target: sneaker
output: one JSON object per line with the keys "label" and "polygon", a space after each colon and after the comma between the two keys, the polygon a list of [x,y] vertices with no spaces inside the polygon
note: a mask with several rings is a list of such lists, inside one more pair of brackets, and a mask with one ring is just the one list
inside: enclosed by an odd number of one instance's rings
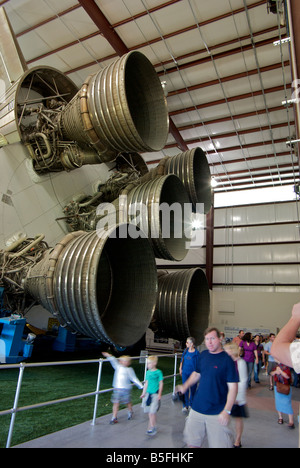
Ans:
{"label": "sneaker", "polygon": [[118,422],[117,418],[113,418],[110,420],[110,424],[112,425],[118,423]]}
{"label": "sneaker", "polygon": [[188,408],[187,407],[183,407],[182,410],[183,413],[188,413]]}
{"label": "sneaker", "polygon": [[152,436],[156,434],[157,432],[157,431],[156,427],[154,427],[152,428],[148,430],[147,430],[146,434]]}
{"label": "sneaker", "polygon": [[131,420],[133,417],[133,412],[131,411],[129,412],[128,413],[128,420]]}

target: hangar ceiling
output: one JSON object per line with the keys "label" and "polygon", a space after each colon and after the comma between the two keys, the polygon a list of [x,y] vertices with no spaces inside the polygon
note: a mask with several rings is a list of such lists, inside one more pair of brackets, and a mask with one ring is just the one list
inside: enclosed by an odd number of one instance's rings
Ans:
{"label": "hangar ceiling", "polygon": [[170,131],[167,143],[162,151],[142,154],[150,168],[165,156],[172,156],[191,148],[200,147],[206,152],[212,176],[217,183],[215,193],[251,188],[293,185],[298,182],[299,165],[296,145],[286,143],[297,138],[294,104],[290,102],[293,91],[292,67],[290,53],[289,30],[283,1],[249,0],[15,0],[1,0],[0,4],[6,11],[28,67],[41,65],[54,67],[64,73],[80,87],[87,76],[104,67],[116,58],[132,50],[140,50],[153,63],[165,90],[170,118]]}

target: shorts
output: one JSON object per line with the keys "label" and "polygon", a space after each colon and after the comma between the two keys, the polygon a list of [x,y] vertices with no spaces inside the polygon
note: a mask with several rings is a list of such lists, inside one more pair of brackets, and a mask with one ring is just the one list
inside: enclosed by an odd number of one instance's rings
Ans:
{"label": "shorts", "polygon": [[111,400],[112,403],[118,403],[127,404],[131,402],[131,389],[119,389],[115,388],[114,390],[113,388],[113,392]]}
{"label": "shorts", "polygon": [[276,369],[276,368],[278,364],[277,362],[272,361],[268,361],[267,372],[269,376],[271,372]]}
{"label": "shorts", "polygon": [[[144,408],[144,412],[153,414],[157,412],[159,408],[159,404],[158,393],[151,394],[147,393],[143,399],[142,406]],[[147,402],[149,397],[151,397],[151,401],[150,405],[147,405]]]}
{"label": "shorts", "polygon": [[246,405],[240,405],[234,404],[231,411],[231,415],[232,417],[247,418],[249,417],[248,410]]}
{"label": "shorts", "polygon": [[191,447],[202,447],[207,440],[209,448],[232,448],[234,442],[231,420],[227,426],[223,426],[219,423],[218,418],[219,415],[207,415],[199,413],[191,409],[184,428],[184,440],[187,445]]}

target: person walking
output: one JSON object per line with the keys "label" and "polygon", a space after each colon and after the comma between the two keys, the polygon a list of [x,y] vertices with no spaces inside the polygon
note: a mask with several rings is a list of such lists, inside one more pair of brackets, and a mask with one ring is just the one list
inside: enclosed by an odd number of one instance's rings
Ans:
{"label": "person walking", "polygon": [[262,344],[262,337],[259,335],[255,335],[254,338],[254,342],[257,348],[257,352],[258,362],[254,361],[254,379],[256,383],[260,383],[259,376],[259,374],[261,369],[264,365],[264,348]]}
{"label": "person walking", "polygon": [[113,393],[112,397],[113,409],[113,414],[109,424],[114,424],[118,423],[117,415],[118,413],[120,403],[126,404],[128,409],[128,420],[132,419],[133,413],[132,405],[131,400],[131,382],[133,382],[138,388],[143,389],[143,385],[137,377],[132,367],[130,367],[131,361],[130,356],[122,356],[118,359],[106,352],[102,352],[102,355],[108,359],[115,370],[113,381]]}
{"label": "person walking", "polygon": [[[182,356],[179,368],[179,372],[182,378],[182,383],[185,383],[186,381],[195,370],[196,368],[197,360],[199,359],[200,355],[199,351],[195,347],[195,339],[192,337],[188,337],[186,341],[186,348],[183,353]],[[183,403],[183,407],[182,412],[188,412],[192,405],[193,398],[196,392],[197,384],[191,386],[184,395]]]}
{"label": "person walking", "polygon": [[[271,370],[271,375],[274,376],[275,386],[275,406],[278,413],[278,424],[284,424],[282,413],[287,414],[289,421],[288,426],[291,430],[295,428],[293,417],[292,399],[291,377],[291,370],[286,366],[278,362],[276,367],[272,372]],[[284,391],[281,391],[283,387]]]}
{"label": "person walking", "polygon": [[189,415],[186,420],[184,431],[184,440],[188,447],[202,447],[207,439],[209,447],[216,448],[232,448],[233,442],[233,433],[230,421],[231,410],[237,395],[239,377],[234,362],[222,348],[220,333],[217,328],[211,327],[204,332],[206,349],[200,355],[196,369],[185,383],[177,387],[177,391],[184,394],[191,386],[199,382]]}
{"label": "person walking", "polygon": [[243,338],[245,333],[244,334],[244,330],[239,330],[239,332],[237,336],[233,338],[232,342],[237,343],[235,344],[239,345]]}
{"label": "person walking", "polygon": [[277,363],[274,356],[271,354],[271,350],[273,343],[275,339],[275,335],[274,333],[270,333],[269,337],[269,341],[265,344],[264,349],[264,354],[267,356],[268,360],[267,372],[269,376],[270,380],[269,386],[269,390],[273,391],[274,390],[273,377],[273,373],[272,375],[273,370],[277,367]]}
{"label": "person walking", "polygon": [[163,389],[163,374],[161,370],[157,369],[158,357],[153,355],[147,358],[147,369],[144,388],[141,397],[143,400],[142,406],[144,407],[144,412],[149,414],[149,418],[148,428],[146,433],[150,436],[154,436],[157,432],[157,412],[159,408],[161,398]]}
{"label": "person walking", "polygon": [[234,444],[233,448],[242,448],[241,440],[243,432],[244,426],[244,418],[248,418],[248,411],[246,403],[246,395],[248,383],[248,371],[246,362],[239,355],[239,346],[235,343],[230,343],[225,344],[224,349],[227,353],[233,360],[237,366],[239,376],[238,391],[235,402],[233,406],[231,411],[231,415],[235,422],[236,435]]}
{"label": "person walking", "polygon": [[248,373],[248,388],[251,388],[251,382],[252,374],[254,367],[254,363],[258,363],[258,356],[256,346],[252,339],[252,335],[250,332],[246,332],[239,346],[243,352],[242,356],[245,361],[247,365]]}

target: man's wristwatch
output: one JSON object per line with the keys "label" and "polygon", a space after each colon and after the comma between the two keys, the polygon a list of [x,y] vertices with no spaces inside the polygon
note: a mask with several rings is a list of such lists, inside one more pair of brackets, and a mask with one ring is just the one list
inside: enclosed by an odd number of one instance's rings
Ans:
{"label": "man's wristwatch", "polygon": [[228,413],[227,414],[231,415],[231,411],[227,410],[224,410]]}

